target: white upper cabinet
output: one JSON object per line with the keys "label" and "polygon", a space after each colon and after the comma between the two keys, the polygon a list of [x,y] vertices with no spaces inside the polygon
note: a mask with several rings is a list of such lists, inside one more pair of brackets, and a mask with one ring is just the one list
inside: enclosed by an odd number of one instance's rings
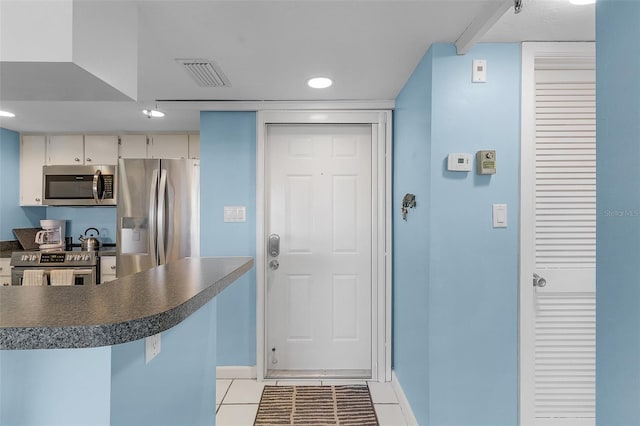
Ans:
{"label": "white upper cabinet", "polygon": [[43,167],[45,163],[46,143],[46,136],[23,136],[21,141],[20,164],[20,206],[38,206],[42,205],[42,191]]}
{"label": "white upper cabinet", "polygon": [[119,158],[147,158],[147,135],[122,135],[120,139]]}
{"label": "white upper cabinet", "polygon": [[84,165],[90,165],[94,164],[99,165],[105,164],[110,165],[117,165],[119,143],[118,145],[118,136],[110,135],[84,135]]}
{"label": "white upper cabinet", "polygon": [[80,165],[84,164],[84,135],[56,135],[54,136],[49,136],[47,147],[47,165],[71,165],[75,164]]}
{"label": "white upper cabinet", "polygon": [[191,134],[188,136],[189,140],[189,158],[192,159],[199,159],[200,157],[200,135]]}
{"label": "white upper cabinet", "polygon": [[173,135],[154,135],[150,137],[150,143],[148,147],[148,158],[189,158],[189,136],[186,134],[175,134]]}
{"label": "white upper cabinet", "polygon": [[118,137],[111,135],[54,135],[49,137],[47,145],[47,165],[69,165],[116,164],[118,156]]}

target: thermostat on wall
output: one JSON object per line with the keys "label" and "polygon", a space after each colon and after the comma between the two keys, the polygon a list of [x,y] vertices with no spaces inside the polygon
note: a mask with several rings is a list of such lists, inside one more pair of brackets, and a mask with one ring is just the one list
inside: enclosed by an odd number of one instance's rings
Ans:
{"label": "thermostat on wall", "polygon": [[448,171],[472,171],[472,155],[468,153],[450,153],[448,156]]}

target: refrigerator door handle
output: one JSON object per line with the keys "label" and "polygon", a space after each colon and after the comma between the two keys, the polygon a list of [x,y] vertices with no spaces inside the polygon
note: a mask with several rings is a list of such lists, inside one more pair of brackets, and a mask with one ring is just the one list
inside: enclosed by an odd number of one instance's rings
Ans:
{"label": "refrigerator door handle", "polygon": [[158,254],[157,245],[157,222],[156,211],[157,203],[158,169],[154,169],[152,174],[151,189],[149,208],[149,241],[150,245],[155,261],[154,263],[157,264],[157,258]]}
{"label": "refrigerator door handle", "polygon": [[166,263],[165,218],[165,208],[167,184],[167,171],[163,168],[160,173],[160,181],[158,193],[158,207],[157,211],[158,221],[158,242],[159,264],[164,264]]}

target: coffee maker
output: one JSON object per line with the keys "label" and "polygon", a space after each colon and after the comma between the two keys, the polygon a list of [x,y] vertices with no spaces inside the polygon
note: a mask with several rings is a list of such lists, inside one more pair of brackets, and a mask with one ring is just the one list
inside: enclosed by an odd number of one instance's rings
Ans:
{"label": "coffee maker", "polygon": [[36,233],[35,242],[38,244],[41,251],[62,251],[65,247],[65,243],[66,221],[62,220],[41,220],[40,223],[42,230]]}

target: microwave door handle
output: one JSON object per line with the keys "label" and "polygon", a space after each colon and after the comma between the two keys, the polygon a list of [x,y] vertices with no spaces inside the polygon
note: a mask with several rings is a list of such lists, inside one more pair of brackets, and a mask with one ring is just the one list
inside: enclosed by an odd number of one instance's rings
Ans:
{"label": "microwave door handle", "polygon": [[96,204],[101,204],[102,200],[99,195],[98,192],[98,183],[101,176],[101,170],[98,169],[94,174],[92,187],[94,202],[95,200]]}
{"label": "microwave door handle", "polygon": [[153,254],[156,266],[158,264],[157,233],[157,219],[156,210],[157,206],[158,176],[158,169],[154,169],[152,174],[151,185],[150,201],[149,206],[149,242],[151,251]]}
{"label": "microwave door handle", "polygon": [[160,264],[166,264],[166,248],[165,209],[166,198],[167,182],[167,171],[163,169],[160,175],[160,183],[158,193],[158,248]]}

